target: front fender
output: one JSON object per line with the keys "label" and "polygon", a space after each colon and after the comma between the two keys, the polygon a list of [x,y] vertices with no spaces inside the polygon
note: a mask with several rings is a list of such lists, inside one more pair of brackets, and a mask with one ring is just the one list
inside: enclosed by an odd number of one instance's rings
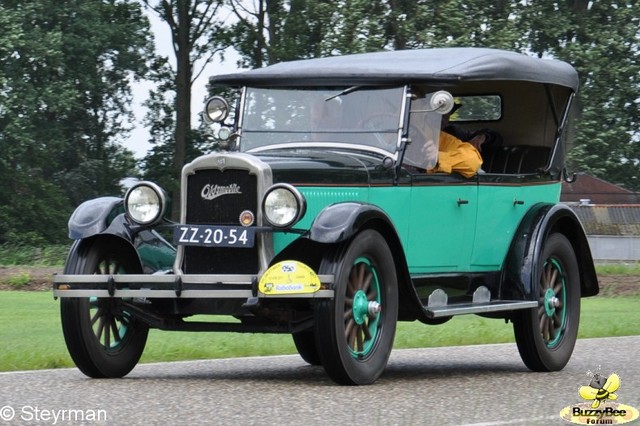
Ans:
{"label": "front fender", "polygon": [[[414,287],[408,269],[404,249],[392,221],[384,211],[373,204],[354,202],[344,202],[330,205],[324,208],[315,219],[307,235],[299,240],[311,240],[314,245],[340,243],[349,240],[358,232],[364,229],[374,229],[380,233],[387,242],[393,254],[398,281],[400,302],[398,318],[402,320],[414,320],[423,316],[422,305]],[[320,250],[317,246],[313,252],[323,253],[327,250]],[[299,253],[302,246],[295,246]]]}
{"label": "front fender", "polygon": [[77,241],[72,248],[72,252],[89,243],[82,243],[91,239],[92,244],[117,238],[122,247],[139,259],[145,273],[152,273],[158,271],[171,270],[175,259],[176,251],[174,247],[153,229],[143,228],[132,228],[126,219],[122,209],[123,199],[115,197],[104,197],[83,202],[73,213],[69,221],[69,237]]}
{"label": "front fender", "polygon": [[382,220],[387,223],[391,224],[391,221],[383,210],[376,206],[371,204],[354,202],[345,202],[330,205],[324,208],[317,216],[313,222],[309,231],[308,238],[314,241],[322,243],[336,243],[345,241],[352,237],[367,222],[374,219]]}
{"label": "front fender", "polygon": [[99,234],[106,230],[111,222],[117,214],[122,213],[123,198],[115,197],[103,197],[86,201],[79,205],[72,214],[68,222],[69,238],[75,240],[87,238],[91,236]]}
{"label": "front fender", "polygon": [[515,300],[523,299],[528,300],[534,300],[538,297],[535,293],[535,285],[540,279],[539,263],[542,250],[548,235],[555,232],[565,235],[571,243],[578,262],[580,273],[581,297],[597,295],[599,291],[597,277],[586,235],[580,221],[572,210],[564,204],[540,204],[533,205],[521,222],[510,247],[503,270],[503,285],[501,293],[503,298]]}

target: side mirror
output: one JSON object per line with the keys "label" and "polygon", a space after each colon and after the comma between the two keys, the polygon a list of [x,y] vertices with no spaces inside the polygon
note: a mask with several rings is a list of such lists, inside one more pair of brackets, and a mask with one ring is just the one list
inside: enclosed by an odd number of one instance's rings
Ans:
{"label": "side mirror", "polygon": [[433,94],[430,101],[430,105],[433,111],[439,114],[443,115],[447,114],[453,110],[454,104],[454,98],[452,94],[446,91],[438,91]]}

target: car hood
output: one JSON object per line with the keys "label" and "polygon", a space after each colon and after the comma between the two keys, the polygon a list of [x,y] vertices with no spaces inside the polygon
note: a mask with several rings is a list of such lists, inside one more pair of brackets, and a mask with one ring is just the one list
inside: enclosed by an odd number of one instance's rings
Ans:
{"label": "car hood", "polygon": [[319,185],[367,185],[377,182],[391,182],[393,178],[393,169],[383,167],[383,158],[365,153],[358,153],[350,151],[310,149],[285,149],[253,154],[260,159],[269,164],[272,170],[274,183],[308,184]]}

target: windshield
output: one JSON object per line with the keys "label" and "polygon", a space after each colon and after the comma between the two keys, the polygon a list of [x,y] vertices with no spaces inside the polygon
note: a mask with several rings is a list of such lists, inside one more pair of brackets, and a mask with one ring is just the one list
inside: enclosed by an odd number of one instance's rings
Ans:
{"label": "windshield", "polygon": [[410,166],[426,170],[429,170],[435,167],[438,161],[438,151],[440,132],[442,120],[442,115],[438,113],[434,112],[431,102],[432,93],[422,98],[414,99],[411,103],[408,134],[409,140],[404,156],[403,163]]}
{"label": "windshield", "polygon": [[404,87],[386,88],[354,87],[299,89],[247,88],[243,105],[241,151],[257,150],[274,145],[289,144],[298,147],[309,145],[331,145],[340,144],[363,145],[373,149],[394,153],[400,140],[401,112],[404,91]]}

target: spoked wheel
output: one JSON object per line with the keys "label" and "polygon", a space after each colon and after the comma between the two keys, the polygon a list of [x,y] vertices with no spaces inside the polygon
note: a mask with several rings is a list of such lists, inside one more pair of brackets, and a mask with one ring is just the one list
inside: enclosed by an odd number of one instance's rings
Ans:
{"label": "spoked wheel", "polygon": [[325,259],[321,269],[327,269],[323,273],[333,273],[335,277],[335,295],[333,300],[324,300],[316,305],[316,345],[322,349],[319,353],[323,365],[328,375],[339,384],[360,385],[373,383],[385,369],[392,348],[396,325],[398,306],[398,296],[396,272],[392,254],[384,239],[377,231],[365,230],[356,236],[345,250],[336,251],[332,259]]}
{"label": "spoked wheel", "polygon": [[[97,378],[125,376],[134,368],[143,352],[148,333],[148,326],[130,316],[122,307],[122,300],[113,298],[61,298],[61,317],[63,333],[68,350],[77,367],[87,376]],[[75,245],[65,269],[65,273],[88,274],[107,274],[140,273],[140,267],[135,259],[125,255],[125,250],[119,249],[118,244],[95,241],[81,245]]]}
{"label": "spoked wheel", "polygon": [[514,319],[514,332],[519,352],[523,361],[528,368],[534,371],[557,371],[562,369],[570,359],[577,338],[580,310],[580,297],[579,274],[576,258],[570,242],[562,234],[552,234],[546,241],[541,262],[540,279],[536,289],[539,303],[537,308],[520,311]]}

